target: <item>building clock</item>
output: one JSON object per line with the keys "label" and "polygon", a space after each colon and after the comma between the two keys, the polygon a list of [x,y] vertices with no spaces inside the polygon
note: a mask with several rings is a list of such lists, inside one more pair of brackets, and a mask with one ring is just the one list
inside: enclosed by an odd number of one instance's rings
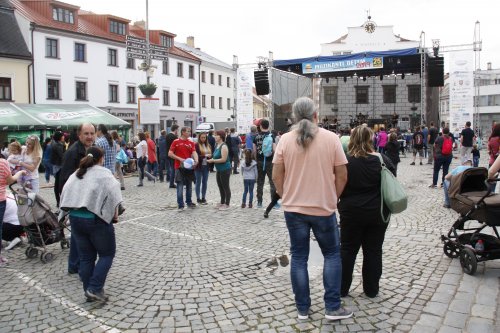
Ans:
{"label": "building clock", "polygon": [[372,21],[368,21],[364,24],[364,28],[367,33],[372,33],[374,32],[376,28],[376,24]]}

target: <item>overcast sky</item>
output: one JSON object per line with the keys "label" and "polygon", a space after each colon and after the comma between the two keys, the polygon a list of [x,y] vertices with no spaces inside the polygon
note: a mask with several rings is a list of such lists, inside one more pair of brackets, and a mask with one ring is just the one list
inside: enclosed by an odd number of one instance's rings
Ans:
{"label": "overcast sky", "polygon": [[[419,40],[421,30],[425,32],[427,48],[432,46],[432,39],[440,39],[442,45],[473,44],[475,22],[480,20],[482,46],[481,59],[481,68],[485,70],[487,62],[492,62],[494,68],[500,68],[500,38],[498,34],[499,26],[500,0],[360,0],[356,1],[340,0],[255,0],[251,1],[233,0],[149,0],[149,28],[169,31],[177,35],[176,41],[185,42],[187,36],[195,36],[195,46],[230,65],[234,55],[238,55],[240,64],[255,63],[258,56],[268,56],[269,51],[273,51],[275,60],[314,56],[320,54],[320,44],[330,42],[347,33],[347,27],[360,26],[366,21],[368,9],[376,25],[394,25],[394,33],[411,40]],[[135,21],[146,18],[146,0],[62,0],[98,14],[111,14]]]}

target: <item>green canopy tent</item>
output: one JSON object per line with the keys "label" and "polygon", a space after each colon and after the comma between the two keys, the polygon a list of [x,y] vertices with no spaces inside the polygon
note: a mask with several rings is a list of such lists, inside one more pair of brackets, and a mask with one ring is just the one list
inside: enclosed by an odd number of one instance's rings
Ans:
{"label": "green canopy tent", "polygon": [[46,127],[44,123],[24,112],[18,107],[13,103],[0,103],[0,131],[5,131],[3,132],[18,130],[26,130],[43,129]]}

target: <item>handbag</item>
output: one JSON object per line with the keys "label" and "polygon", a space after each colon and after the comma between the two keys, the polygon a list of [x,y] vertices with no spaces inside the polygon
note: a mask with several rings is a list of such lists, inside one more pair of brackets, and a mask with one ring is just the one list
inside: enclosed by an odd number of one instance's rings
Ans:
{"label": "handbag", "polygon": [[[377,154],[381,163],[382,170],[381,171],[381,212],[382,220],[386,223],[388,223],[392,214],[400,213],[407,209],[407,203],[408,199],[403,187],[392,173],[386,166],[381,155]],[[390,212],[385,219],[383,212],[383,207],[385,203]]]}
{"label": "handbag", "polygon": [[127,164],[128,162],[128,158],[126,154],[123,150],[124,149],[119,149],[121,150],[117,153],[116,158],[117,161],[122,164]]}

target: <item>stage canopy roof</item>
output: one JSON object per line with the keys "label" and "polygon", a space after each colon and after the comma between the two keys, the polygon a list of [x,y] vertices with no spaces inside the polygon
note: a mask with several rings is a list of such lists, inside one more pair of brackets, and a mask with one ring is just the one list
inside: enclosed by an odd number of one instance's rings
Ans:
{"label": "stage canopy roof", "polygon": [[54,105],[48,104],[30,104],[0,103],[0,131],[35,129],[67,129],[77,127],[81,124],[86,122],[96,124],[104,124],[111,128],[126,128],[131,127],[129,123],[114,116],[100,109],[90,105],[82,104],[75,105],[61,104]]}
{"label": "stage canopy roof", "polygon": [[421,55],[416,48],[375,52],[368,52],[345,55],[331,56],[320,56],[286,60],[277,60],[273,61],[273,67],[285,71],[308,76],[321,75],[321,77],[348,77],[356,75],[359,76],[374,76],[394,74],[418,74],[421,70]]}

